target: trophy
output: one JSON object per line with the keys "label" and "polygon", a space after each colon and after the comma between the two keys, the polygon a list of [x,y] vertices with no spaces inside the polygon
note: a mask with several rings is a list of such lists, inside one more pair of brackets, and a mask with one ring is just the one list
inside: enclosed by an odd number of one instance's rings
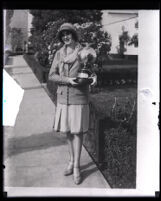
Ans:
{"label": "trophy", "polygon": [[91,72],[90,70],[91,66],[94,62],[96,58],[96,53],[94,49],[90,47],[86,47],[82,49],[79,53],[79,57],[81,61],[82,67],[80,71],[79,70],[78,75],[75,81],[80,85],[88,84],[92,83],[93,79],[91,78],[90,77]]}

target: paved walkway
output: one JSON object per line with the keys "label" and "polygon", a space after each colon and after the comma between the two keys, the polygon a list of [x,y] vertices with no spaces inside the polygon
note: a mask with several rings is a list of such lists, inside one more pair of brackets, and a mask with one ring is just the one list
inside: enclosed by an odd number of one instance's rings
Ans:
{"label": "paved walkway", "polygon": [[62,187],[83,188],[97,188],[101,189],[106,188],[110,188],[108,184],[83,146],[82,150],[81,161],[81,166],[83,181],[80,185],[74,185],[72,176],[64,177],[63,175],[63,171],[66,166],[68,159],[68,149],[66,140],[64,135],[53,132],[52,128],[55,108],[53,103],[47,94],[43,86],[39,82],[25,61],[22,56],[13,56],[15,57],[10,57],[9,64],[4,68],[16,81],[24,90],[24,94],[15,123],[15,127],[4,127],[4,163],[5,167],[4,174],[4,187],[53,187],[58,188]]}

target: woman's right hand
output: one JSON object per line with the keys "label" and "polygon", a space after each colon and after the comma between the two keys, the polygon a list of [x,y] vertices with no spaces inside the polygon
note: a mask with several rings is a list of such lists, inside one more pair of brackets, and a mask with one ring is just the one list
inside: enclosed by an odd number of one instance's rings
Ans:
{"label": "woman's right hand", "polygon": [[79,83],[75,82],[76,78],[69,78],[69,83],[73,86],[77,86],[78,84]]}

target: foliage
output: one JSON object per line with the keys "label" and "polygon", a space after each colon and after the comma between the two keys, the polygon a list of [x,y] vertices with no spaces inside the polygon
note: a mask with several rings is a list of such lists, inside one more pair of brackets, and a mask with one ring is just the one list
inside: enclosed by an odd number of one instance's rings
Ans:
{"label": "foliage", "polygon": [[11,31],[11,43],[13,51],[16,52],[17,49],[21,49],[22,45],[23,34],[20,28],[12,28]]}
{"label": "foliage", "polygon": [[[30,40],[34,48],[35,52],[37,52],[37,59],[39,60],[40,64],[46,67],[50,67],[52,61],[55,53],[62,45],[58,40],[56,36],[57,36],[57,32],[59,28],[62,23],[67,22],[74,24],[76,28],[81,36],[80,41],[83,46],[88,43],[97,50],[98,58],[102,56],[107,54],[110,50],[111,44],[111,39],[109,34],[104,32],[101,28],[100,19],[101,21],[102,12],[99,10],[67,10],[63,9],[61,10],[30,10],[30,12],[33,16],[33,20],[32,23],[33,27],[32,32],[31,30],[32,35],[29,40]],[[98,59],[97,62],[98,64],[101,59]]]}
{"label": "foliage", "polygon": [[7,42],[9,35],[9,34],[11,30],[10,26],[10,22],[14,12],[14,10],[6,10],[6,26],[5,24],[6,28],[5,26],[6,30],[6,42]]}
{"label": "foliage", "polygon": [[109,180],[113,188],[136,188],[136,113],[137,115],[136,108],[136,100],[126,97],[124,99],[115,97],[115,101],[112,108],[111,114],[111,118],[108,122],[110,125],[110,127],[106,128],[104,132],[104,160],[103,158],[104,173]]}
{"label": "foliage", "polygon": [[88,44],[88,45],[95,49],[97,54],[97,58],[96,63],[98,64],[102,63],[103,59],[103,57],[107,56],[111,49],[111,37],[106,31],[105,33],[101,27],[100,23],[95,23],[95,24],[91,22],[92,23],[84,23],[80,26],[77,24],[75,24],[76,27],[80,36],[81,36],[80,41],[80,42],[82,45],[86,45],[87,42]]}
{"label": "foliage", "polygon": [[[124,86],[125,87],[107,87],[102,91],[95,94],[91,94],[91,103],[90,112],[91,116],[90,118],[92,127],[90,127],[89,133],[85,137],[84,145],[96,163],[98,164],[101,171],[109,184],[112,188],[136,188],[136,121],[137,115],[136,92],[136,88]],[[100,118],[102,123],[99,127],[101,130],[100,132],[96,127]],[[100,146],[97,145],[100,141]],[[99,162],[98,159],[98,155],[99,157]]]}
{"label": "foliage", "polygon": [[36,30],[43,31],[48,22],[55,22],[59,21],[64,20],[71,23],[77,23],[81,24],[87,22],[91,22],[100,21],[102,13],[98,10],[70,10],[62,9],[60,10],[30,10],[30,12],[34,17],[32,23],[33,26]]}
{"label": "foliage", "polygon": [[103,173],[107,179],[110,184],[112,188],[135,188],[136,186],[136,135],[132,135],[124,128],[113,128],[109,129],[104,132],[105,138],[104,157],[105,155],[103,166]]}
{"label": "foliage", "polygon": [[138,35],[139,34],[135,33],[130,40],[131,41],[127,44],[130,45],[134,45],[134,47],[138,47]]}
{"label": "foliage", "polygon": [[[133,33],[135,34],[131,37],[130,35],[129,37],[128,31],[125,31],[125,27],[123,25],[122,29],[122,33],[123,34],[119,35],[119,46],[117,48],[118,53],[122,56],[123,56],[127,49],[124,47],[127,45],[134,45],[134,47],[138,47],[138,35],[137,33]],[[138,29],[138,20],[135,24],[135,28]]]}
{"label": "foliage", "polygon": [[119,35],[119,46],[117,48],[118,54],[120,54],[122,56],[125,54],[123,53],[127,51],[126,47],[125,49],[125,44],[126,46],[129,40],[130,40],[130,36],[128,35],[128,31],[125,31],[123,30],[121,35]]}

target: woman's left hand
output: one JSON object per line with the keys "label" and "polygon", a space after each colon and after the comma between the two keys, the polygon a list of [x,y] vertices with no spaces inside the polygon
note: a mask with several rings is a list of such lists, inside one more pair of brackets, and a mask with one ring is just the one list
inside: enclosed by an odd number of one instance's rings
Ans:
{"label": "woman's left hand", "polygon": [[77,86],[78,84],[79,83],[75,82],[76,78],[67,78],[69,79],[69,83],[73,86]]}
{"label": "woman's left hand", "polygon": [[94,86],[97,84],[97,75],[95,75],[89,78],[92,78],[93,81],[92,81],[91,85]]}

